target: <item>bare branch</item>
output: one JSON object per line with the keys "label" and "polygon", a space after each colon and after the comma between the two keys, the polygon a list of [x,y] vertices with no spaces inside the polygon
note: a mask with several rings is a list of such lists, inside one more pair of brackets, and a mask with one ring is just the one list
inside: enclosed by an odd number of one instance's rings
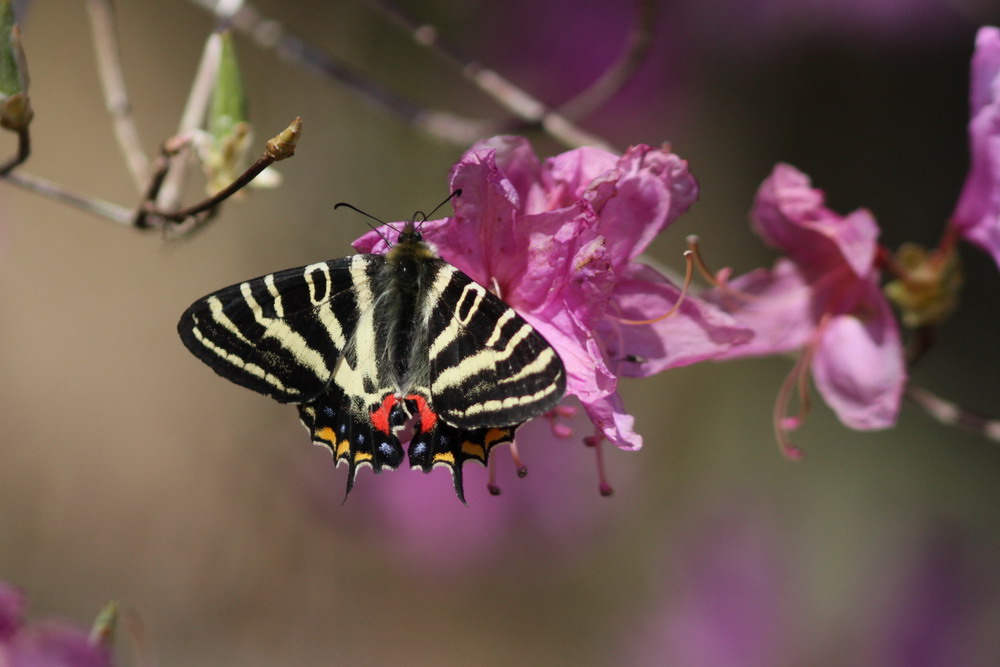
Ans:
{"label": "bare branch", "polygon": [[6,176],[15,168],[27,160],[31,152],[31,147],[30,134],[27,126],[17,130],[18,140],[18,146],[16,154],[10,158],[0,166],[0,177]]}
{"label": "bare branch", "polygon": [[585,117],[610,99],[634,74],[645,59],[649,51],[655,14],[653,0],[635,0],[636,16],[630,33],[621,53],[614,63],[596,80],[587,88],[568,101],[560,105],[559,110],[562,115],[568,118],[578,119]]}
{"label": "bare branch", "polygon": [[945,425],[963,427],[995,442],[1000,442],[1000,421],[985,416],[965,409],[936,395],[926,389],[910,383],[905,390],[905,397],[920,406],[930,415]]}
{"label": "bare branch", "polygon": [[141,191],[148,178],[149,160],[143,149],[128,96],[121,63],[119,44],[115,27],[115,11],[111,0],[88,0],[87,5],[90,20],[99,76],[104,94],[106,107],[111,117],[116,138],[137,189]]}
{"label": "bare branch", "polygon": [[[196,75],[192,85],[178,129],[177,136],[190,137],[201,127],[209,107],[221,56],[221,40],[218,33],[214,33],[206,42]],[[157,207],[164,210],[173,210],[179,207],[190,164],[189,155],[191,148],[186,144],[171,161],[171,168],[164,181],[156,199]]]}
{"label": "bare branch", "polygon": [[254,164],[222,191],[198,204],[175,211],[158,209],[152,202],[160,190],[174,160],[186,149],[186,137],[175,137],[164,144],[160,158],[155,162],[145,194],[137,210],[133,211],[103,200],[74,192],[56,183],[37,177],[17,172],[0,175],[0,179],[22,188],[112,221],[121,225],[143,230],[163,227],[165,222],[178,223],[188,218],[194,218],[196,227],[213,217],[219,204],[247,185],[269,165],[292,156],[301,133],[302,119],[297,117],[286,129],[267,142],[264,153]]}
{"label": "bare branch", "polygon": [[[342,60],[307,43],[274,20],[264,18],[256,9],[245,3],[229,15],[216,0],[189,0],[195,4],[231,22],[232,27],[250,36],[258,45],[275,51],[278,56],[309,71],[341,83],[377,107],[395,115],[431,136],[462,146],[509,126],[507,122],[500,123],[470,119],[425,107],[390,91]],[[494,72],[464,58],[458,66],[467,78],[489,94],[524,122],[541,127],[556,139],[569,146],[593,145],[613,150],[606,141],[582,130]],[[440,43],[433,28],[413,22],[414,37],[421,43]]]}
{"label": "bare branch", "polygon": [[[174,211],[158,209],[153,202],[157,193],[156,177],[152,181],[147,196],[135,218],[135,225],[140,226],[148,226],[147,217],[153,217],[165,221],[180,223],[189,218],[195,218],[195,229],[213,216],[219,205],[238,191],[245,187],[265,169],[275,162],[293,156],[301,131],[302,119],[298,116],[287,128],[267,142],[264,153],[246,170],[225,188],[199,203]],[[184,151],[182,146],[171,146],[167,143],[164,148],[163,157],[168,161]],[[159,176],[170,168],[168,164],[161,169],[157,169],[155,176]],[[193,231],[187,228],[174,236]]]}
{"label": "bare branch", "polygon": [[106,201],[73,192],[58,184],[44,179],[19,172],[3,175],[3,180],[22,188],[64,203],[79,209],[110,220],[124,226],[132,226],[133,215],[132,211]]}
{"label": "bare branch", "polygon": [[538,125],[552,137],[569,147],[591,146],[616,151],[607,141],[580,128],[570,119],[531,95],[497,73],[469,57],[454,45],[441,38],[438,31],[432,26],[419,21],[404,11],[390,0],[367,0],[394,23],[410,32],[415,42],[430,49],[453,67],[459,70],[465,78],[474,84],[522,121],[534,125]]}

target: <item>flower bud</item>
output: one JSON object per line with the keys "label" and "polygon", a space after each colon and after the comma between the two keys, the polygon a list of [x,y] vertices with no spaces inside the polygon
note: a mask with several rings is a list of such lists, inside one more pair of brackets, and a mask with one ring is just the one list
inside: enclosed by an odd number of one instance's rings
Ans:
{"label": "flower bud", "polygon": [[10,0],[0,0],[0,126],[17,132],[26,129],[33,117],[33,113],[27,92],[29,81],[25,56],[21,44],[19,28],[16,23]]}
{"label": "flower bud", "polygon": [[247,121],[246,100],[241,76],[230,31],[212,34],[211,39],[218,39],[221,43],[219,64],[211,107],[207,121],[207,135],[201,147],[200,155],[208,182],[207,188],[210,194],[216,193],[229,185],[243,170],[246,152],[251,140],[251,127]]}
{"label": "flower bud", "polygon": [[941,323],[955,307],[962,282],[962,275],[954,243],[946,248],[929,251],[916,244],[906,243],[899,248],[894,257],[896,264],[904,271],[904,276],[893,280],[885,286],[885,294],[900,311],[903,324],[911,329]]}

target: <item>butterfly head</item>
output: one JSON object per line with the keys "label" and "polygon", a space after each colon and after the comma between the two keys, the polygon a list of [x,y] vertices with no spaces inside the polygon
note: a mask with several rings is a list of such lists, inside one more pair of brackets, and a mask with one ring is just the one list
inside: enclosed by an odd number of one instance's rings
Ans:
{"label": "butterfly head", "polygon": [[419,229],[417,221],[412,220],[407,222],[403,229],[399,234],[397,241],[388,252],[387,257],[390,262],[407,259],[419,261],[436,257],[434,250],[425,242]]}

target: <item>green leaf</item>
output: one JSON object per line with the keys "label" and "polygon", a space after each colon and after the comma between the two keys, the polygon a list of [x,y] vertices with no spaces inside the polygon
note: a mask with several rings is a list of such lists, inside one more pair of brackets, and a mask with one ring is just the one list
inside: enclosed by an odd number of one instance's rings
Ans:
{"label": "green leaf", "polygon": [[221,40],[221,55],[208,123],[209,133],[217,140],[222,140],[233,133],[237,125],[247,121],[246,99],[241,75],[231,33],[223,30],[219,36]]}

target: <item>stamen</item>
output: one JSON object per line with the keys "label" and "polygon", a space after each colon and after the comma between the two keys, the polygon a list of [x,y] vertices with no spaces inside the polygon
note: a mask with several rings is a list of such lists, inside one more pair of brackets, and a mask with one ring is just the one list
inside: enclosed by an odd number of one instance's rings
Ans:
{"label": "stamen", "polygon": [[793,389],[799,383],[799,377],[803,372],[805,365],[801,363],[806,354],[804,352],[797,361],[792,370],[783,382],[773,408],[772,421],[775,436],[780,449],[784,456],[790,460],[801,460],[803,455],[801,450],[792,444],[788,435],[788,431],[796,429],[799,424],[785,416]]}
{"label": "stamen", "polygon": [[596,457],[596,461],[599,480],[599,491],[602,496],[607,497],[613,495],[614,491],[613,487],[608,483],[605,466],[603,452],[603,433],[596,433],[592,436],[588,436],[583,439],[586,446],[594,448]]}
{"label": "stamen", "polygon": [[515,465],[518,477],[523,479],[528,473],[527,465],[524,465],[519,456],[516,444],[516,442],[511,441],[509,448],[510,453]]}
{"label": "stamen", "polygon": [[677,300],[671,309],[666,313],[662,315],[651,319],[643,320],[634,320],[621,318],[617,318],[620,322],[630,325],[643,325],[655,323],[665,319],[676,313],[684,302],[690,287],[693,278],[694,262],[692,250],[688,250],[684,252],[686,264],[686,271],[683,286],[680,294]]}
{"label": "stamen", "polygon": [[490,457],[487,464],[488,474],[487,488],[490,494],[494,496],[497,496],[501,494],[501,489],[496,483],[496,457]]}
{"label": "stamen", "polygon": [[[791,443],[788,433],[798,428],[805,420],[811,408],[809,385],[809,371],[824,330],[829,319],[829,315],[823,315],[809,343],[803,350],[788,376],[784,379],[775,403],[772,418],[776,439],[783,454],[790,460],[802,460],[803,452]],[[788,408],[793,390],[797,393],[799,408],[796,415],[788,416]]]}
{"label": "stamen", "polygon": [[570,426],[559,421],[562,417],[568,419],[576,415],[577,409],[573,406],[568,406],[558,405],[542,415],[549,421],[553,433],[557,438],[564,439],[571,437],[573,432]]}
{"label": "stamen", "polygon": [[704,259],[700,251],[700,238],[693,234],[687,237],[689,252],[693,253],[694,261],[702,277],[711,285],[724,294],[748,301],[756,301],[759,297],[735,289],[729,284],[728,280],[732,272],[731,268],[726,267],[713,274]]}

